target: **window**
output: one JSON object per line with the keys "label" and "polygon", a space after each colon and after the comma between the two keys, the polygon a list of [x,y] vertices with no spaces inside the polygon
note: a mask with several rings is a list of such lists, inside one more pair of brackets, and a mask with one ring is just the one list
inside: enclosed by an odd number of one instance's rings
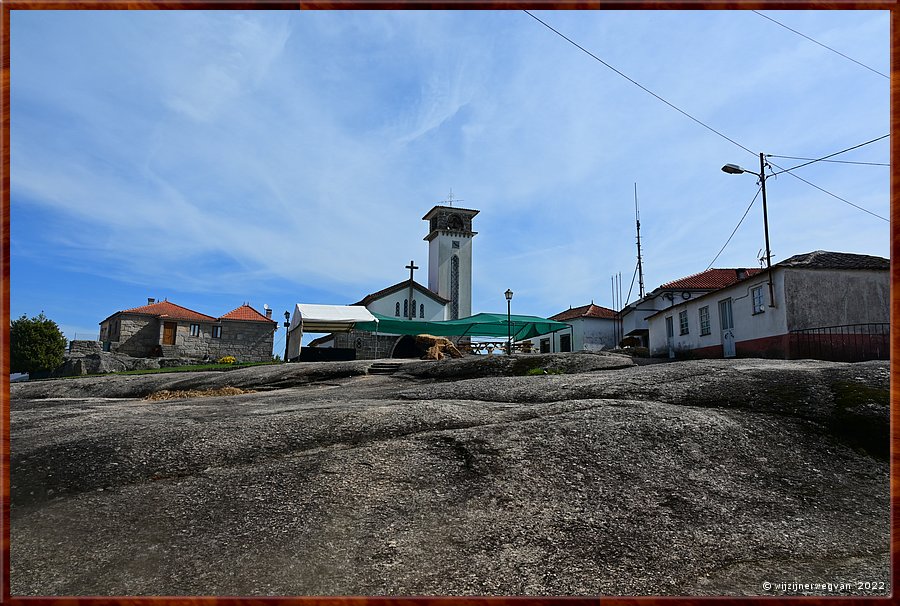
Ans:
{"label": "window", "polygon": [[540,353],[550,353],[550,338],[540,339]]}
{"label": "window", "polygon": [[190,327],[190,335],[194,337],[196,337],[200,335],[200,325],[198,324],[191,324]]}
{"label": "window", "polygon": [[419,316],[420,318],[424,318],[424,304],[420,304],[419,309]]}
{"label": "window", "polygon": [[398,301],[395,306],[395,316],[398,317],[400,316],[400,302]]}
{"label": "window", "polygon": [[460,242],[458,241],[452,241],[452,249],[459,249],[460,247]]}
{"label": "window", "polygon": [[709,307],[705,306],[699,309],[699,319],[701,335],[711,335],[710,324]]}
{"label": "window", "polygon": [[685,335],[689,333],[687,309],[679,312],[680,335]]}
{"label": "window", "polygon": [[222,328],[221,326],[213,326],[212,331],[212,338],[221,338],[221,334]]}
{"label": "window", "polygon": [[409,303],[408,299],[404,299],[403,310],[403,317],[408,319],[409,315]]}
{"label": "window", "polygon": [[412,317],[415,318],[416,316],[416,312],[417,302],[414,298],[412,302],[411,313]]}
{"label": "window", "polygon": [[753,315],[761,313],[765,311],[763,300],[763,286],[759,286],[751,289],[752,302],[753,310]]}
{"label": "window", "polygon": [[560,352],[571,352],[571,335],[560,335]]}

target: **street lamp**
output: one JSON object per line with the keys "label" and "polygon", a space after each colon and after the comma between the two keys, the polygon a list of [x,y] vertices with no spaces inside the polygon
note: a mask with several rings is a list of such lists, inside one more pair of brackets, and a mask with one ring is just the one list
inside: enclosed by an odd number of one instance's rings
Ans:
{"label": "street lamp", "polygon": [[511,300],[513,297],[513,291],[506,289],[505,296],[507,301],[508,309],[508,334],[507,351],[507,355],[511,355]]}
{"label": "street lamp", "polygon": [[285,346],[284,363],[288,362],[288,349],[289,333],[288,329],[290,325],[290,314],[287,310],[284,313],[285,323],[284,321],[285,333]]}
{"label": "street lamp", "polygon": [[758,173],[751,171],[734,164],[725,164],[721,170],[726,173],[731,174],[738,174],[749,173],[755,175],[759,178],[761,186],[766,250],[766,256],[768,279],[768,283],[770,298],[770,307],[775,307],[774,298],[774,291],[771,272],[771,254],[769,240],[767,212],[766,187],[765,188],[766,179],[764,153],[759,153],[760,167],[760,172]]}

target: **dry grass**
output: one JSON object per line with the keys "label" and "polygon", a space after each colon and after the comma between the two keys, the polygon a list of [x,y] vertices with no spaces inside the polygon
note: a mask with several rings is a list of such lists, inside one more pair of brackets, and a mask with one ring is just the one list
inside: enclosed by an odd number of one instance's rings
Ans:
{"label": "dry grass", "polygon": [[213,397],[237,395],[251,393],[255,393],[255,390],[248,390],[225,386],[227,387],[198,390],[163,390],[147,395],[144,400],[156,401],[176,399],[204,397]]}

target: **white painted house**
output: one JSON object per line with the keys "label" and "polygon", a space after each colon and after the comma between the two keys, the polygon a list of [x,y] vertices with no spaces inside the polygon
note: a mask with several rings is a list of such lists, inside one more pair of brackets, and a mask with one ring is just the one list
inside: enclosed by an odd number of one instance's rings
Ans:
{"label": "white painted house", "polygon": [[715,290],[725,287],[760,272],[759,268],[712,268],[696,274],[665,283],[638,300],[625,306],[621,312],[622,331],[624,344],[647,347],[649,342],[649,326],[647,319],[662,310],[670,308],[678,304],[704,295]]}
{"label": "white painted house", "polygon": [[596,305],[592,301],[590,304],[574,308],[570,308],[551,317],[550,319],[568,324],[571,328],[531,339],[532,349],[541,353],[579,351],[598,351],[612,348],[616,346],[616,311]]}
{"label": "white painted house", "polygon": [[648,317],[650,352],[653,356],[735,357],[810,358],[856,360],[887,357],[890,290],[890,261],[881,257],[825,251],[817,251],[791,257],[773,266],[771,272],[771,295],[769,272],[764,270],[745,277],[734,284],[677,303]]}

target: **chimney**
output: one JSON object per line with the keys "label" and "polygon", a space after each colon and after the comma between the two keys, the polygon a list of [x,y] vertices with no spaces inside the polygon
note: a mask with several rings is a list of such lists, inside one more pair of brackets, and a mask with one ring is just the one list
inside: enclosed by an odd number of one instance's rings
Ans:
{"label": "chimney", "polygon": [[736,271],[738,280],[742,280],[747,277],[747,273],[745,269],[737,269]]}
{"label": "chimney", "polygon": [[149,296],[147,300],[148,304],[148,305],[156,303],[155,302],[155,298],[149,298]]}
{"label": "chimney", "polygon": [[272,314],[272,310],[271,308],[267,308],[265,311],[265,314],[267,319],[271,319]]}

